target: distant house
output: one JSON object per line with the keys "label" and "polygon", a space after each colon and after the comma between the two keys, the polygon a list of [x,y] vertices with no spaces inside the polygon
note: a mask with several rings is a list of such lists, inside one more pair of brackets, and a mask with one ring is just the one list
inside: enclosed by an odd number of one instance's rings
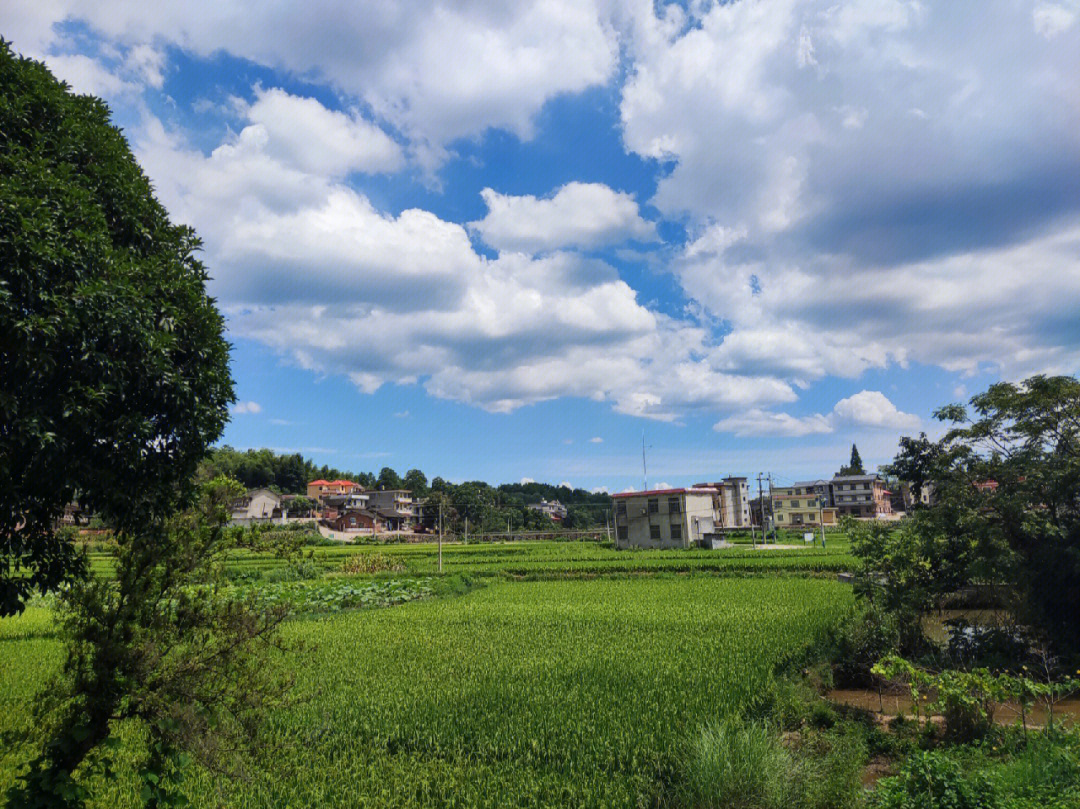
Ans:
{"label": "distant house", "polygon": [[836,476],[830,481],[832,502],[840,515],[848,515],[860,518],[887,518],[892,516],[891,492],[886,488],[885,481],[877,475],[850,475],[848,476]]}
{"label": "distant house", "polygon": [[719,492],[714,488],[700,488],[696,487],[621,493],[612,496],[617,548],[684,548],[710,539],[717,533],[720,516],[716,505]]}
{"label": "distant house", "polygon": [[246,495],[233,503],[232,510],[232,520],[264,520],[281,517],[283,513],[281,496],[266,488],[250,490]]}
{"label": "distant house", "polygon": [[381,529],[376,515],[365,509],[352,509],[337,513],[332,517],[323,519],[321,523],[338,532],[352,532],[369,531],[374,533]]}
{"label": "distant house", "polygon": [[364,491],[360,484],[345,480],[339,480],[329,481],[320,479],[312,481],[307,484],[307,494],[308,498],[322,502],[325,498],[330,496],[351,494],[355,491]]}
{"label": "distant house", "polygon": [[542,500],[539,503],[529,504],[527,508],[538,511],[544,514],[554,521],[561,522],[567,517],[568,509],[557,500],[550,501]]}
{"label": "distant house", "polygon": [[369,499],[369,509],[376,513],[388,530],[399,531],[411,530],[418,523],[418,506],[414,501],[410,490],[373,490],[364,493]]}
{"label": "distant house", "polygon": [[813,525],[836,525],[839,511],[831,504],[831,481],[817,480],[796,482],[791,487],[774,487],[772,491],[772,510],[776,526],[780,528]]}
{"label": "distant house", "polygon": [[717,482],[696,483],[693,488],[712,488],[717,490],[717,510],[719,517],[718,526],[726,529],[731,528],[743,528],[751,526],[751,517],[750,502],[747,478],[729,476]]}

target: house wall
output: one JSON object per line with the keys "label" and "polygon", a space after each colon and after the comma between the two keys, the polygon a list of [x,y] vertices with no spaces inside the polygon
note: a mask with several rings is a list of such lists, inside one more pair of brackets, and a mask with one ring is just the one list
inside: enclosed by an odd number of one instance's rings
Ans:
{"label": "house wall", "polygon": [[[665,548],[684,548],[701,539],[704,534],[715,532],[715,514],[713,503],[715,491],[709,490],[698,493],[664,494],[652,495],[647,493],[637,496],[615,499],[615,517],[616,543],[618,547]],[[649,513],[649,500],[656,500],[657,510]],[[678,505],[673,511],[673,503]],[[673,532],[672,526],[678,527]]]}

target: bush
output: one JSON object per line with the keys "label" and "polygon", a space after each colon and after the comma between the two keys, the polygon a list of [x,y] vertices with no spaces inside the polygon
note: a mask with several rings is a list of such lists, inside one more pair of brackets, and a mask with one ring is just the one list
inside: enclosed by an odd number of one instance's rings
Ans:
{"label": "bush", "polygon": [[983,773],[978,771],[967,774],[959,762],[938,751],[923,752],[918,750],[907,760],[899,776],[880,780],[872,804],[876,809],[993,809],[1002,804],[992,781]]}
{"label": "bush", "polygon": [[387,572],[401,572],[405,570],[405,564],[399,560],[381,553],[364,553],[347,557],[341,564],[341,572],[348,574],[369,574]]}
{"label": "bush", "polygon": [[839,624],[832,637],[836,665],[834,675],[838,684],[863,686],[873,683],[872,667],[881,659],[897,651],[901,642],[897,616],[872,602],[863,602],[862,608],[855,611],[845,620]]}
{"label": "bush", "polygon": [[264,575],[265,580],[272,582],[309,580],[323,577],[324,569],[312,559],[302,559],[285,566],[271,570]]}

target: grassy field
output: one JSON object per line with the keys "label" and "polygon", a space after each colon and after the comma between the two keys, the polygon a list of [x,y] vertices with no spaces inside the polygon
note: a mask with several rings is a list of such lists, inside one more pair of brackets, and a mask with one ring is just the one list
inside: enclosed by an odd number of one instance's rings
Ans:
{"label": "grassy field", "polygon": [[[463,594],[447,594],[440,584],[461,576],[426,577],[434,562],[431,547],[315,548],[320,563],[334,569],[348,553],[383,553],[402,559],[409,572],[377,577],[324,577],[313,582],[243,585],[264,587],[353,588],[353,606],[398,606],[324,613],[319,602],[303,601],[308,611],[287,624],[286,633],[310,645],[303,654],[282,662],[297,673],[297,707],[272,719],[262,762],[273,773],[235,784],[193,769],[184,788],[196,806],[662,806],[690,738],[708,721],[738,713],[769,689],[776,666],[799,655],[853,603],[850,589],[833,581],[803,577],[734,578],[702,574],[549,578],[574,572],[663,571],[678,561],[682,570],[709,565],[709,554],[679,551],[618,553],[584,543],[532,543],[528,546],[452,546],[444,549],[445,570],[471,574],[502,573]],[[53,638],[48,611],[37,607],[18,619],[1,619],[0,727],[8,729],[25,720],[29,697],[59,662],[59,641]],[[713,553],[712,570],[733,570],[738,561],[751,571],[783,551],[736,551]],[[132,806],[135,787],[129,773],[102,788],[101,806]],[[0,792],[9,784],[25,752],[8,750],[0,758]],[[517,580],[516,575],[543,574],[548,580]]]}
{"label": "grassy field", "polygon": [[[844,536],[830,537],[825,550],[817,546],[793,549],[752,549],[749,545],[720,550],[616,550],[595,542],[534,541],[462,544],[445,542],[443,549],[443,572],[470,575],[502,575],[542,578],[551,576],[664,572],[837,572],[851,568],[850,542]],[[438,551],[435,542],[408,544],[316,546],[304,551],[324,572],[338,569],[351,556],[379,555],[411,575],[431,575],[438,571]],[[256,579],[288,566],[289,562],[264,554],[237,552],[230,561],[229,568],[233,574],[249,573]],[[102,552],[90,553],[91,570],[97,575],[111,575],[112,555]]]}

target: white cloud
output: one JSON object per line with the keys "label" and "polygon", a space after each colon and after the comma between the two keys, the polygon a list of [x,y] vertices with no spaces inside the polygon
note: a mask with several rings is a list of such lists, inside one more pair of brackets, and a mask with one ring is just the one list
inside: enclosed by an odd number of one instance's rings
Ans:
{"label": "white cloud", "polygon": [[805,416],[794,416],[781,412],[772,412],[757,408],[722,419],[714,425],[714,429],[721,432],[730,432],[740,436],[761,436],[800,437],[808,435],[832,433],[839,429],[855,427],[898,430],[914,430],[919,428],[921,421],[916,415],[901,412],[882,392],[865,390],[852,396],[839,400],[829,414],[813,414]]}
{"label": "white cloud", "polygon": [[534,253],[548,252],[564,247],[589,248],[631,240],[648,241],[656,238],[655,226],[640,217],[637,204],[631,195],[615,191],[604,184],[572,182],[563,186],[550,198],[503,195],[488,187],[481,192],[489,210],[485,218],[469,224],[486,243],[500,250]]}
{"label": "white cloud", "polygon": [[555,0],[544,2],[459,3],[429,0],[409,4],[333,3],[311,7],[283,4],[196,2],[182,5],[121,0],[96,5],[70,0],[15,0],[5,8],[5,33],[19,49],[46,51],[59,39],[53,23],[80,20],[112,43],[163,43],[205,58],[222,52],[315,81],[325,82],[352,98],[358,98],[407,136],[422,161],[433,167],[446,157],[446,146],[456,138],[476,136],[495,126],[528,138],[533,132],[533,117],[550,98],[607,82],[618,61],[617,35],[591,1]]}
{"label": "white cloud", "polygon": [[594,437],[589,439],[589,442],[594,444],[603,443],[603,438],[601,437]]}
{"label": "white cloud", "polygon": [[562,481],[559,485],[559,487],[564,488],[570,489],[572,490],[574,488],[570,482],[566,481]]}
{"label": "white cloud", "polygon": [[181,220],[191,222],[205,240],[213,290],[228,315],[231,333],[269,344],[304,368],[347,376],[363,392],[372,393],[387,383],[422,384],[430,394],[501,412],[566,395],[608,402],[619,412],[672,422],[689,410],[720,412],[743,406],[766,406],[795,400],[791,386],[778,378],[722,367],[711,332],[694,321],[663,316],[640,303],[634,290],[606,263],[561,251],[538,257],[503,252],[493,259],[476,254],[463,227],[416,208],[390,217],[342,181],[310,170],[311,164],[272,147],[273,130],[253,123],[204,156],[150,117],[136,141],[137,150],[167,207]]}
{"label": "white cloud", "polygon": [[537,482],[533,479],[528,477],[522,477],[519,484],[524,485],[533,483]]}
{"label": "white cloud", "polygon": [[1075,80],[1080,28],[1071,21],[1077,4],[986,2],[976,28],[944,2],[895,0],[691,4],[685,13],[643,4],[622,20],[631,66],[620,104],[625,144],[633,153],[674,162],[651,201],[667,217],[687,220],[691,241],[671,266],[687,295],[730,330],[714,360],[734,373],[756,368],[801,386],[826,375],[857,376],[867,369],[916,361],[966,371],[989,364],[1008,377],[1035,371],[1073,371],[1080,363],[1080,340],[1064,312],[1080,307],[1080,265],[1076,240],[1080,206],[1072,187],[1080,167],[1080,129],[1076,125]]}
{"label": "white cloud", "polygon": [[860,426],[901,430],[914,430],[920,426],[921,421],[917,416],[899,411],[891,401],[881,392],[865,390],[839,401],[833,407],[833,414],[840,423]]}
{"label": "white cloud", "polygon": [[610,489],[606,486],[598,486],[590,489],[590,493],[595,494],[610,494]]}
{"label": "white cloud", "polygon": [[818,414],[802,417],[795,417],[786,413],[770,412],[755,408],[721,420],[713,426],[716,431],[733,433],[738,436],[772,436],[799,437],[812,434],[828,433],[833,431],[833,425],[829,417]]}
{"label": "white cloud", "polygon": [[256,88],[255,102],[242,106],[242,113],[252,126],[264,128],[266,135],[266,153],[299,170],[326,177],[338,177],[353,171],[376,172],[395,171],[404,164],[401,147],[376,125],[363,119],[355,110],[348,114],[328,109],[315,99],[296,96],[277,88],[268,89]]}
{"label": "white cloud", "polygon": [[231,412],[236,415],[257,414],[261,412],[262,408],[260,404],[254,401],[238,401],[230,407]]}
{"label": "white cloud", "polygon": [[396,418],[408,418],[410,414],[409,410],[405,410],[403,411],[396,412],[392,415]]}
{"label": "white cloud", "polygon": [[1033,23],[1036,31],[1049,40],[1067,31],[1076,21],[1078,14],[1077,8],[1078,4],[1074,2],[1057,3],[1053,2],[1037,2],[1032,12]]}

